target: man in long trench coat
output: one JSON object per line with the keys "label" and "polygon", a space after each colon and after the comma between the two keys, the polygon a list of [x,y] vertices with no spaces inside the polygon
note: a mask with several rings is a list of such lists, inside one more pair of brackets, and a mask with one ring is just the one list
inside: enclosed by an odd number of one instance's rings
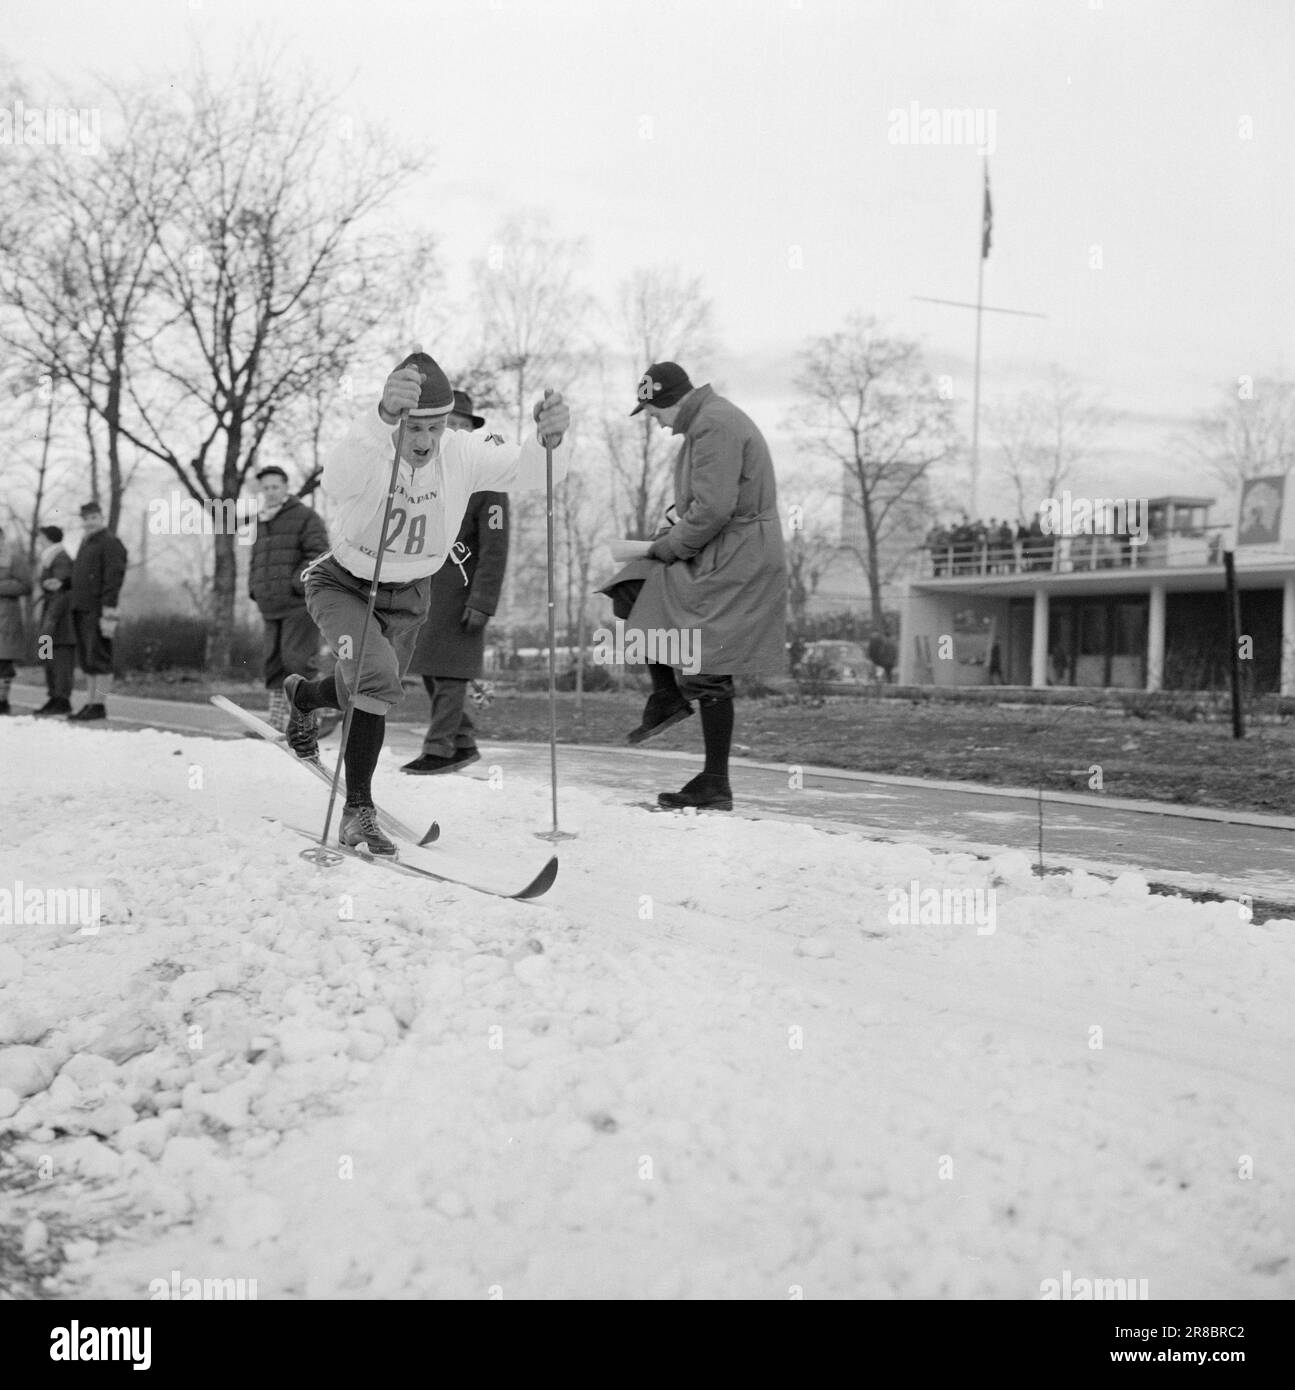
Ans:
{"label": "man in long trench coat", "polygon": [[615,617],[624,618],[627,650],[636,644],[655,660],[647,661],[652,687],[641,725],[628,736],[631,743],[638,743],[691,715],[693,699],[699,705],[705,756],[704,770],[677,792],[659,794],[658,803],[667,808],[732,809],[729,760],[734,721],[734,675],[779,674],[786,670],[785,636],[787,572],[772,460],[762,433],[747,415],[707,385],[695,387],[679,364],[665,362],[651,365],[638,384],[636,414],[643,410],[684,439],[674,465],[674,520],[655,535],[647,558],[627,564],[602,591],[612,597]]}
{"label": "man in long trench coat", "polygon": [[[419,757],[401,767],[403,772],[422,776],[456,771],[479,759],[473,721],[466,705],[470,682],[483,675],[486,624],[500,602],[509,548],[507,494],[496,491],[473,492],[450,557],[432,579],[427,618],[418,634],[408,674],[421,676],[431,701],[431,717]],[[470,395],[455,389],[447,428],[474,432],[485,424],[484,418],[475,415]]]}

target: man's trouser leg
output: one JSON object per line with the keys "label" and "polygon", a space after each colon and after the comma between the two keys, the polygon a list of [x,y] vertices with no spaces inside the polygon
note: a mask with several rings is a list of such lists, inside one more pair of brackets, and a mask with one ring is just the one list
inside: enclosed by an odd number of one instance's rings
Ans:
{"label": "man's trouser leg", "polygon": [[266,642],[265,682],[269,692],[270,722],[280,733],[285,731],[289,714],[282,686],[286,675],[297,674],[311,680],[318,676],[319,631],[305,604],[277,618],[265,620]]}
{"label": "man's trouser leg", "polygon": [[464,701],[457,733],[455,739],[455,745],[456,751],[470,750],[476,751],[475,725],[467,698],[468,688],[471,682],[465,682]]}
{"label": "man's trouser leg", "polygon": [[339,657],[332,673],[302,685],[303,708],[342,708],[349,698],[355,706],[345,756],[348,805],[371,804],[371,779],[385,736],[385,715],[402,699],[402,673],[409,662],[418,630],[425,619],[430,591],[430,577],[409,584],[381,585],[364,640],[363,667],[357,664],[371,585],[330,559],[312,569],[307,581],[307,606],[312,619]]}
{"label": "man's trouser leg", "polygon": [[268,692],[267,722],[280,734],[286,731],[289,712],[282,688],[285,671],[282,659],[282,619],[264,617],[263,643],[264,665],[264,682]]}
{"label": "man's trouser leg", "polygon": [[77,610],[72,614],[77,636],[78,657],[81,668],[87,679],[87,705],[102,704],[101,695],[105,696],[111,690],[113,681],[113,653],[111,640],[104,637],[100,628],[100,616],[97,612]]}
{"label": "man's trouser leg", "polygon": [[[472,723],[466,709],[466,701],[469,682],[465,679],[424,676],[423,681],[431,702],[431,717],[422,747],[422,754],[437,757],[449,757],[459,748],[473,748],[475,744],[471,736]],[[466,722],[467,742],[460,740]]]}
{"label": "man's trouser leg", "polygon": [[300,674],[309,680],[319,676],[319,630],[304,603],[300,608],[294,609],[280,619],[279,658],[282,668],[277,684],[282,685],[283,677],[289,674]]}
{"label": "man's trouser leg", "polygon": [[283,666],[280,651],[282,620],[278,618],[263,617],[263,659],[264,683],[267,689],[272,691],[281,687],[286,673]]}
{"label": "man's trouser leg", "polygon": [[52,699],[70,700],[74,682],[75,658],[75,647],[71,645],[59,644],[53,647],[51,659],[45,663],[45,672],[48,696]]}

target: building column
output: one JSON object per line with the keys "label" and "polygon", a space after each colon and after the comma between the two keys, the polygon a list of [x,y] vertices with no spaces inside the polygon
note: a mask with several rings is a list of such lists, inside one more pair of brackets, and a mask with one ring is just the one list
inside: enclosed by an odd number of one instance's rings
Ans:
{"label": "building column", "polygon": [[1164,583],[1152,583],[1149,593],[1146,675],[1145,687],[1148,692],[1162,689],[1164,664],[1166,596]]}
{"label": "building column", "polygon": [[898,633],[896,638],[899,652],[897,679],[899,685],[908,686],[915,683],[914,677],[916,640],[913,632],[914,626],[913,617],[912,584],[906,581],[903,586]]}
{"label": "building column", "polygon": [[1287,577],[1284,582],[1283,593],[1281,638],[1280,693],[1284,696],[1295,696],[1295,577]]}
{"label": "building column", "polygon": [[1031,658],[1031,684],[1034,689],[1047,687],[1049,658],[1048,648],[1049,610],[1048,592],[1041,587],[1036,589],[1034,594],[1033,627]]}

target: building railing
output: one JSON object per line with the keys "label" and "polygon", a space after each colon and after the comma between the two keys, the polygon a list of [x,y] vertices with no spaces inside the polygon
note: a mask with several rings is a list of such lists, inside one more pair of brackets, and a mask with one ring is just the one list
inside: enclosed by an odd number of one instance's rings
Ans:
{"label": "building railing", "polygon": [[1138,543],[1126,537],[1102,535],[1055,536],[1031,536],[1009,542],[987,539],[975,541],[953,541],[943,546],[924,546],[918,554],[918,578],[940,578],[1012,575],[1043,572],[1070,573],[1120,569],[1131,570],[1214,565],[1222,562],[1222,535],[1194,532],[1170,534]]}

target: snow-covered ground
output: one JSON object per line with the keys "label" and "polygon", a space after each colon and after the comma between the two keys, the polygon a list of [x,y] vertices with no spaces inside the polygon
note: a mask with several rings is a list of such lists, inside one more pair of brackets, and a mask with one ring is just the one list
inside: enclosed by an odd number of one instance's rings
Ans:
{"label": "snow-covered ground", "polygon": [[[303,842],[263,817],[321,824],[325,790],[260,743],[0,720],[5,830],[0,856],[0,913],[22,883],[22,922],[0,926],[0,1273],[19,1293],[140,1299],[188,1279],[255,1279],[257,1297],[751,1298],[1038,1297],[1047,1279],[1146,1279],[1150,1298],[1293,1296],[1295,922],[1246,923],[1235,906],[1154,898],[1132,874],[1113,885],[1080,873],[1037,880],[1019,853],[989,862],[780,822],[656,815],[565,785],[561,875],[548,896],[530,905],[418,882],[353,862],[325,872],[298,858]],[[379,800],[412,822],[438,815],[448,844],[473,843],[524,879],[547,852],[548,785],[509,773],[506,749],[472,770],[496,778],[402,779],[389,755],[375,785]],[[899,920],[912,888],[984,890],[979,921]],[[99,891],[98,931],[31,920],[71,887]]]}

